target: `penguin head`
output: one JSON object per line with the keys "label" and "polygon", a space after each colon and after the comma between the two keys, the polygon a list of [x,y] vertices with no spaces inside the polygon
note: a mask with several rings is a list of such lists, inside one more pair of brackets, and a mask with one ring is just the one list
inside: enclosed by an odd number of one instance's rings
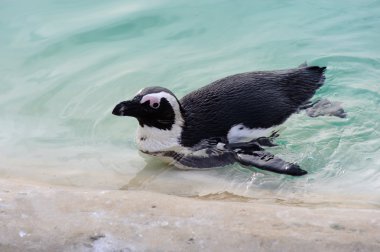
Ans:
{"label": "penguin head", "polygon": [[171,130],[172,126],[182,120],[182,108],[176,96],[168,89],[160,87],[149,87],[143,89],[137,93],[135,97],[130,100],[124,101],[116,105],[112,112],[112,114],[119,116],[128,116],[135,117],[138,121],[141,127],[147,126],[157,128],[163,130]]}

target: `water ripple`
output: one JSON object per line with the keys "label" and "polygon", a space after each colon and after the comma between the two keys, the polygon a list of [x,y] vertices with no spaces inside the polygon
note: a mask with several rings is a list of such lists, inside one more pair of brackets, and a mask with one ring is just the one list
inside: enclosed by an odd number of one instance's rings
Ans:
{"label": "water ripple", "polygon": [[[279,204],[304,204],[310,198],[325,202],[321,198],[330,196],[343,200],[357,196],[368,202],[377,202],[371,196],[380,189],[380,119],[379,115],[380,95],[379,77],[380,73],[379,1],[361,1],[344,4],[332,1],[222,1],[195,2],[181,1],[106,1],[48,1],[26,2],[21,5],[11,1],[5,1],[0,9],[0,55],[0,145],[2,165],[0,173],[5,176],[27,177],[52,183],[103,188],[141,189],[194,197],[221,198],[237,197],[237,199],[270,200]],[[164,86],[181,96],[212,81],[238,72],[295,67],[306,60],[311,64],[327,66],[326,83],[316,94],[341,103],[348,113],[348,118],[308,118],[302,113],[293,116],[285,124],[278,141],[279,146],[270,150],[290,162],[297,162],[309,172],[307,176],[295,178],[236,165],[208,171],[179,171],[159,162],[146,160],[140,157],[135,147],[134,140],[137,123],[126,118],[113,117],[110,112],[115,104],[131,97],[142,87],[156,85]],[[330,200],[327,204],[338,204],[339,200]]]}

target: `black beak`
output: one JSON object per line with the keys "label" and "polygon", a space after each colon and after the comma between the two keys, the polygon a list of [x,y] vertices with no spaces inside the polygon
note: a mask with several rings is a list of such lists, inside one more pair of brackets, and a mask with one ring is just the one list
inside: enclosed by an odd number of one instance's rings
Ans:
{"label": "black beak", "polygon": [[141,106],[139,102],[135,101],[123,101],[125,102],[120,102],[120,103],[116,105],[112,112],[112,114],[119,116],[132,116],[136,117],[141,111]]}

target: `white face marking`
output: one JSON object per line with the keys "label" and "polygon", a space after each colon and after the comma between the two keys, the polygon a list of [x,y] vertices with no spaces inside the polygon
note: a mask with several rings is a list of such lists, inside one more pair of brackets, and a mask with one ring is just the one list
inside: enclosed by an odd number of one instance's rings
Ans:
{"label": "white face marking", "polygon": [[144,125],[144,127],[139,126],[137,131],[137,135],[136,140],[139,150],[147,152],[167,151],[176,149],[181,148],[179,141],[182,132],[183,120],[180,110],[179,104],[176,98],[170,94],[162,91],[163,92],[148,94],[142,97],[141,102],[142,103],[149,101],[150,106],[154,106],[155,102],[159,104],[162,98],[165,98],[171,105],[175,114],[175,121],[170,130],[164,130],[157,128]]}
{"label": "white face marking", "polygon": [[162,92],[156,93],[146,94],[148,95],[143,96],[140,102],[141,103],[145,103],[143,102],[149,101],[149,102],[151,106],[155,103],[160,103],[161,99],[164,98],[170,103],[176,115],[181,116],[178,102],[176,98],[170,94],[163,91]]}
{"label": "white face marking", "polygon": [[230,129],[228,133],[227,138],[230,143],[247,142],[252,141],[250,140],[256,139],[262,137],[269,137],[271,133],[272,133],[274,129],[273,127],[269,128],[256,128],[252,129],[247,127],[243,124],[239,124],[234,126]]}
{"label": "white face marking", "polygon": [[149,95],[145,95],[141,100],[140,103],[142,104],[148,101],[150,106],[151,107],[156,109],[159,108],[161,99],[157,94],[147,94]]}

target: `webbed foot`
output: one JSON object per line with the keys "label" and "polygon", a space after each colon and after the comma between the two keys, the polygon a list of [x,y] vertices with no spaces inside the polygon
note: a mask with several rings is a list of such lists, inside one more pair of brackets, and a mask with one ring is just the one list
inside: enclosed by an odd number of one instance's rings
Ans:
{"label": "webbed foot", "polygon": [[342,118],[346,118],[347,114],[341,106],[341,103],[337,102],[333,102],[326,99],[321,99],[309,105],[305,105],[304,109],[306,110],[306,114],[311,117],[326,116],[334,116]]}

